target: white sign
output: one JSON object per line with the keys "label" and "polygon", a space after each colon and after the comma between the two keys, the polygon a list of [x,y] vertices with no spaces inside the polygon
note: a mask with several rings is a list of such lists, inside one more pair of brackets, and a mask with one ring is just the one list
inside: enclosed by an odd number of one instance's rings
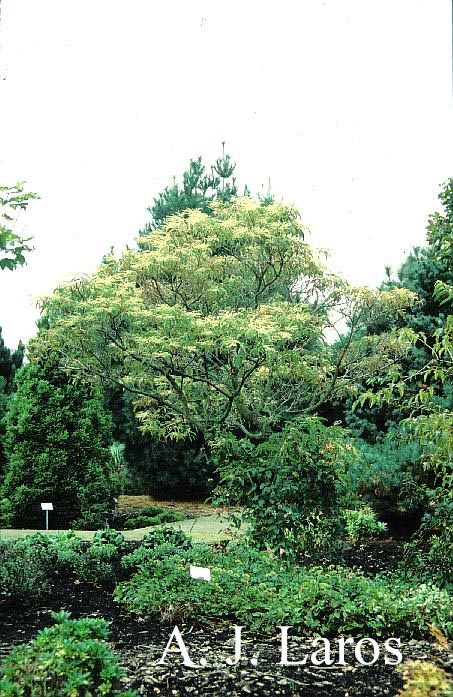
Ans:
{"label": "white sign", "polygon": [[53,504],[51,503],[41,503],[41,509],[44,511],[52,511],[53,509]]}
{"label": "white sign", "polygon": [[194,566],[190,566],[190,577],[195,579],[197,578],[201,578],[207,581],[211,581],[211,573],[209,568]]}

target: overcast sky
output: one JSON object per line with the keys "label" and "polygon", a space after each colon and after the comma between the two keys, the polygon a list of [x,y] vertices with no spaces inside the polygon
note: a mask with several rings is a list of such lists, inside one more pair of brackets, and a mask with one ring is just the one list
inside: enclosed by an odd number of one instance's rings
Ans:
{"label": "overcast sky", "polygon": [[311,232],[311,243],[332,249],[332,264],[353,282],[374,286],[381,281],[385,263],[397,267],[414,244],[423,244],[427,215],[438,208],[439,185],[453,174],[453,113],[451,81],[451,0],[247,0],[223,2],[206,0],[5,0],[1,1],[0,138],[0,182],[23,180],[41,196],[19,222],[34,239],[35,250],[24,270],[0,272],[0,324],[10,346],[34,334],[36,315],[34,299],[74,273],[91,271],[112,244],[119,250],[132,241],[147,218],[145,209],[159,191],[187,166],[190,157],[200,154],[209,162],[220,153],[222,139],[238,163],[238,178],[255,192],[270,179],[275,195],[297,205]]}

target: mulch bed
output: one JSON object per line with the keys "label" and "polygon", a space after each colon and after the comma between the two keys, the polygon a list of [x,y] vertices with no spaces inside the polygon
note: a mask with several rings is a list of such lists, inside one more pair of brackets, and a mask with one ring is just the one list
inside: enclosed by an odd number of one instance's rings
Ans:
{"label": "mulch bed", "polygon": [[213,514],[219,510],[212,507],[210,504],[201,502],[197,500],[185,500],[157,499],[151,496],[145,495],[136,496],[126,495],[119,496],[118,508],[120,513],[139,514],[144,506],[158,506],[167,509],[175,510],[184,514],[189,517],[194,517]]}
{"label": "mulch bed", "polygon": [[[299,695],[306,697],[375,697],[396,695],[402,684],[398,671],[381,660],[369,667],[362,666],[353,659],[351,651],[346,650],[346,666],[317,667],[312,665],[293,667],[279,667],[279,636],[252,636],[244,629],[243,634],[243,661],[237,666],[227,666],[225,658],[232,655],[232,631],[216,623],[209,627],[204,626],[180,625],[186,645],[194,661],[199,664],[201,656],[206,658],[207,667],[198,669],[185,668],[182,664],[179,652],[167,657],[170,665],[156,665],[164,650],[173,627],[159,622],[139,621],[127,615],[114,603],[108,590],[68,580],[55,585],[48,605],[26,613],[0,614],[0,659],[7,655],[14,645],[30,640],[38,630],[51,624],[50,614],[52,610],[67,609],[75,617],[103,617],[111,623],[111,642],[127,673],[125,685],[135,689],[142,695],[184,696],[213,695],[258,695],[264,697]],[[373,573],[394,568],[402,557],[401,543],[385,542],[356,545],[347,552],[347,564]],[[440,647],[433,642],[412,640],[402,643],[402,657],[433,661],[453,673],[453,652]],[[293,661],[310,651],[310,637],[295,638],[289,643],[295,650],[289,652]],[[251,657],[258,657],[259,661],[257,667],[250,664]],[[335,644],[332,640],[333,653]]]}

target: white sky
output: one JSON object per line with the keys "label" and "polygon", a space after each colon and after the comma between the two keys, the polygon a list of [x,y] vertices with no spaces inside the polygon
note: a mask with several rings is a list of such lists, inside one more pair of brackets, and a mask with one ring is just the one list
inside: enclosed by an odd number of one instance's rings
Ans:
{"label": "white sky", "polygon": [[0,180],[4,184],[26,179],[28,188],[42,195],[22,219],[36,246],[25,269],[0,272],[0,321],[6,342],[11,346],[33,334],[37,314],[32,300],[72,273],[92,270],[112,244],[119,250],[134,239],[147,217],[145,209],[159,191],[187,166],[190,157],[202,154],[208,164],[219,154],[222,139],[238,163],[238,179],[257,192],[270,176],[274,193],[299,207],[316,246],[328,246],[333,252],[332,264],[354,282],[373,286],[380,282],[386,262],[396,268],[413,245],[423,243],[428,213],[438,209],[439,184],[453,174],[453,112],[451,82],[451,0],[248,0],[223,2],[208,0],[5,0],[1,3]]}

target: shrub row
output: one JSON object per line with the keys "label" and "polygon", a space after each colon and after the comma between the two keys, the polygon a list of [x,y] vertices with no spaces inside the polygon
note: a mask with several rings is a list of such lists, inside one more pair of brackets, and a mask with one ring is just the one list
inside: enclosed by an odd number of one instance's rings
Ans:
{"label": "shrub row", "polygon": [[[206,621],[227,619],[259,631],[268,631],[282,624],[294,625],[301,633],[328,635],[342,633],[357,635],[372,632],[376,636],[392,634],[409,637],[428,635],[430,624],[452,635],[451,598],[447,590],[420,578],[399,573],[369,577],[365,573],[338,565],[326,566],[297,566],[269,551],[257,549],[243,542],[214,547],[193,543],[184,533],[168,528],[157,528],[149,533],[138,548],[129,554],[122,534],[112,530],[96,532],[92,545],[86,546],[71,532],[48,537],[40,534],[9,544],[0,544],[0,604],[32,604],[41,601],[50,590],[46,579],[52,569],[56,575],[73,575],[83,581],[111,585],[120,578],[127,579],[117,583],[113,597],[129,611],[140,617]],[[192,564],[211,567],[212,582],[190,578],[188,567]]]}
{"label": "shrub row", "polygon": [[85,545],[72,531],[49,536],[39,533],[24,538],[15,542],[0,541],[0,605],[9,606],[20,605],[31,606],[43,600],[50,592],[49,578],[73,575],[82,581],[94,583],[115,583],[120,558],[126,547],[123,535],[113,530],[96,531],[91,545]]}

